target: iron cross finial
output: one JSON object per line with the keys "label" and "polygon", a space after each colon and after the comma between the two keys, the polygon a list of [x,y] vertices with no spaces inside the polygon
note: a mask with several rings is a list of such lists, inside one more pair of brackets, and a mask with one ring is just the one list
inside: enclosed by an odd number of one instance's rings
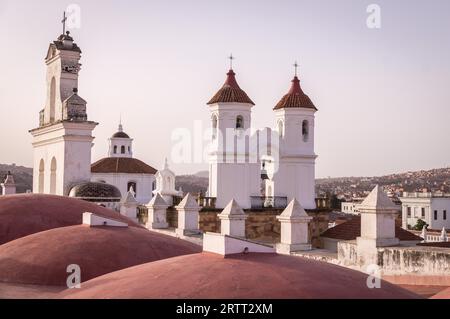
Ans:
{"label": "iron cross finial", "polygon": [[61,22],[63,25],[63,33],[62,33],[64,36],[66,29],[66,22],[67,20],[66,13],[64,10],[63,16],[63,20]]}
{"label": "iron cross finial", "polygon": [[230,63],[230,69],[233,69],[233,61],[235,58],[231,53],[229,57]]}
{"label": "iron cross finial", "polygon": [[294,64],[295,65],[293,65],[295,69],[295,75],[297,78],[298,74],[298,66],[299,66],[296,60]]}

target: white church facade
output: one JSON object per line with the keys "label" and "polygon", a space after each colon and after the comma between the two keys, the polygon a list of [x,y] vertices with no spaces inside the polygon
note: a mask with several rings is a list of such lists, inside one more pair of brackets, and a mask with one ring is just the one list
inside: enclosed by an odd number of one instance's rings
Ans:
{"label": "white church facade", "polygon": [[[258,130],[252,127],[252,114],[255,104],[237,82],[231,66],[224,85],[207,104],[211,113],[212,131],[209,159],[209,184],[208,197],[214,198],[216,208],[222,209],[233,199],[244,209],[254,208],[256,203],[262,203],[261,207],[274,207],[284,208],[296,198],[305,209],[315,209],[315,168],[314,133],[316,108],[310,99],[302,90],[297,75],[293,79],[291,89],[274,108],[275,127]],[[39,127],[30,131],[33,137],[34,159],[33,192],[76,197],[101,203],[100,197],[117,209],[120,201],[131,192],[140,205],[149,204],[154,194],[159,194],[170,205],[173,198],[183,196],[182,192],[175,189],[175,174],[166,166],[159,172],[149,165],[133,157],[133,139],[123,131],[122,124],[110,139],[108,156],[91,164],[91,152],[94,138],[92,133],[98,123],[88,120],[87,102],[78,95],[78,77],[80,69],[81,51],[68,32],[51,43],[46,57],[47,71],[47,100],[44,108],[40,113]]]}
{"label": "white church facade", "polygon": [[47,99],[44,109],[40,112],[39,127],[30,131],[33,137],[34,158],[33,187],[34,192],[59,195],[68,195],[72,187],[79,183],[90,181],[91,150],[94,138],[92,132],[98,123],[88,120],[86,102],[78,94],[78,77],[81,65],[80,63],[81,51],[68,32],[51,43],[45,60],[47,67]]}
{"label": "white church facade", "polygon": [[234,71],[230,68],[224,85],[208,103],[211,114],[212,129],[211,146],[209,157],[209,185],[208,196],[215,199],[215,208],[223,208],[234,198],[243,209],[248,209],[268,205],[283,208],[294,199],[298,200],[305,209],[315,209],[315,163],[317,156],[314,149],[314,133],[316,108],[309,97],[302,90],[296,74],[293,80],[291,89],[274,108],[275,129],[256,130],[251,124],[252,109],[256,105],[239,86],[236,80]]}
{"label": "white church facade", "polygon": [[166,177],[160,180],[157,186],[157,170],[140,160],[133,157],[133,139],[124,132],[121,123],[118,130],[109,140],[109,152],[107,157],[91,164],[91,152],[94,138],[92,133],[98,123],[88,120],[87,109],[87,102],[78,95],[78,79],[80,68],[81,51],[68,32],[50,44],[45,61],[47,66],[47,100],[44,108],[39,114],[39,126],[30,131],[33,137],[34,164],[33,173],[33,193],[49,194],[74,197],[93,202],[118,211],[124,203],[130,204],[130,193],[134,196],[138,206],[150,203],[154,192],[173,193],[179,194],[175,189],[175,174],[165,167],[158,176],[162,174]]}
{"label": "white church facade", "polygon": [[118,130],[109,140],[109,146],[108,157],[99,160],[92,164],[91,169],[92,176],[91,179],[94,182],[100,182],[110,184],[116,186],[123,196],[130,190],[134,193],[135,197],[139,204],[144,205],[151,201],[153,192],[156,188],[156,176],[157,170],[144,162],[133,157],[133,139],[126,133],[123,130],[122,124],[120,124]]}

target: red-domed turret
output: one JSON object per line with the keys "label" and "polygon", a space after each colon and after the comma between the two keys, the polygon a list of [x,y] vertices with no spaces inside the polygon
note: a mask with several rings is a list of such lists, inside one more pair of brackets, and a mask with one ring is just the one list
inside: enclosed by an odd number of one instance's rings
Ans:
{"label": "red-domed turret", "polygon": [[248,96],[239,86],[236,80],[234,71],[231,68],[227,74],[227,78],[223,86],[214,96],[207,104],[210,105],[218,103],[245,103],[255,105],[254,103]]}

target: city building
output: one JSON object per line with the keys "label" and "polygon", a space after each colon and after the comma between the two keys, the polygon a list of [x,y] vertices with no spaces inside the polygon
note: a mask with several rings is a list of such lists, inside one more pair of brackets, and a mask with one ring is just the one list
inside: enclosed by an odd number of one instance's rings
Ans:
{"label": "city building", "polygon": [[124,197],[130,189],[141,206],[148,203],[152,200],[152,193],[156,188],[156,180],[155,175],[158,170],[138,159],[133,157],[133,140],[128,134],[124,132],[122,124],[119,124],[118,131],[109,138],[109,148],[108,157],[99,160],[92,164],[91,169],[91,181],[110,184],[115,186]]}
{"label": "city building", "polygon": [[[314,133],[316,108],[309,97],[301,90],[300,81],[296,73],[289,91],[274,107],[275,129],[256,130],[251,124],[252,110],[255,104],[238,84],[233,70],[231,67],[224,85],[208,103],[212,124],[211,149],[209,155],[209,196],[215,199],[215,208],[223,208],[231,199],[235,199],[243,209],[272,206],[283,208],[296,197],[306,209],[315,209],[315,161],[317,157],[314,151]],[[264,190],[260,189],[264,180]]]}
{"label": "city building", "polygon": [[444,228],[449,231],[450,227],[450,193],[406,193],[406,191],[400,199],[402,203],[402,227],[406,229],[410,229],[417,225],[418,221],[421,220],[425,222],[430,230],[441,230]]}

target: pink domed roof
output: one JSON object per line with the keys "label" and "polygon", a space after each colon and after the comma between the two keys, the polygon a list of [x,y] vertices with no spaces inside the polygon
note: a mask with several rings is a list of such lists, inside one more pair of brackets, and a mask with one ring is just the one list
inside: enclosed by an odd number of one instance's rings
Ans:
{"label": "pink domed roof", "polygon": [[82,214],[85,212],[91,212],[100,216],[115,219],[127,223],[131,226],[141,227],[138,224],[112,210],[82,200],[66,197],[50,195],[28,194],[21,195],[0,196],[0,245],[7,242],[32,234],[55,228],[82,224]]}
{"label": "pink domed roof", "polygon": [[199,246],[176,238],[135,227],[90,227],[86,225],[79,225],[49,230],[18,239],[0,246],[0,282],[11,283],[45,285],[66,285],[66,280],[69,275],[66,271],[68,266],[72,264],[79,265],[81,270],[81,281],[86,281],[95,277],[136,265],[187,254],[197,253],[202,250]]}
{"label": "pink domed roof", "polygon": [[236,255],[224,258],[222,256],[206,253],[176,257],[134,267],[99,277],[83,284],[82,288],[75,291],[67,290],[61,293],[60,297],[71,298],[121,298],[132,299],[165,298],[212,299],[220,298],[231,299],[273,299],[340,298],[420,298],[417,295],[386,282],[382,282],[382,289],[368,289],[367,284],[367,275],[362,273],[326,263],[297,257],[267,254]]}
{"label": "pink domed roof", "polygon": [[446,289],[433,296],[431,299],[450,299],[450,287]]}

